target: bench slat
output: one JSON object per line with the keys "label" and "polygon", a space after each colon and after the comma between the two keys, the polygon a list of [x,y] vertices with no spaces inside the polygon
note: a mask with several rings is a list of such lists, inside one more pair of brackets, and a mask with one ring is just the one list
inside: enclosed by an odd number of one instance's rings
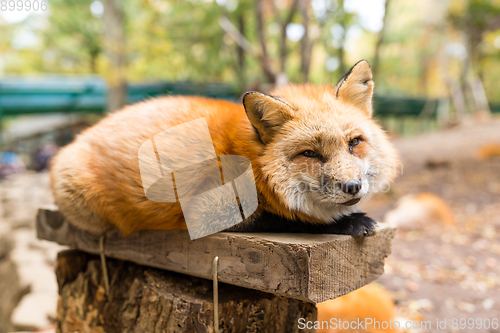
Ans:
{"label": "bench slat", "polygon": [[[387,227],[380,227],[370,237],[358,238],[342,235],[317,234],[257,233],[244,233],[222,232],[194,240],[190,239],[187,231],[141,231],[124,238],[115,230],[106,233],[105,254],[109,257],[134,262],[138,264],[167,270],[208,279],[212,277],[211,269],[214,256],[219,256],[219,281],[243,287],[317,303],[341,296],[375,280],[383,273],[384,260],[390,253],[394,229]],[[55,207],[39,209],[37,220],[37,230],[38,238],[51,241],[93,254],[99,254],[99,238],[77,229],[67,222]]]}

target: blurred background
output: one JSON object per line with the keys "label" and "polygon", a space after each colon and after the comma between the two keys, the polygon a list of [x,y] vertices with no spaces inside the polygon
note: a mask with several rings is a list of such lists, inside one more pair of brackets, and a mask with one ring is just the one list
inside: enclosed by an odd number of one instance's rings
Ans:
{"label": "blurred background", "polygon": [[402,156],[401,176],[391,188],[375,197],[364,208],[372,217],[398,227],[392,254],[387,260],[386,272],[377,286],[394,306],[389,315],[401,321],[433,320],[432,329],[410,330],[414,332],[437,332],[434,319],[473,318],[500,318],[500,93],[497,82],[500,78],[500,0],[254,0],[163,0],[23,0],[0,2],[0,281],[0,332],[21,331],[53,331],[56,316],[57,286],[53,271],[58,245],[36,240],[34,223],[37,207],[52,203],[47,172],[51,157],[81,131],[122,106],[156,96],[170,94],[201,95],[238,101],[247,90],[270,91],[274,86],[294,82],[335,84],[357,60],[366,59],[371,63],[375,84],[375,116],[392,137]]}

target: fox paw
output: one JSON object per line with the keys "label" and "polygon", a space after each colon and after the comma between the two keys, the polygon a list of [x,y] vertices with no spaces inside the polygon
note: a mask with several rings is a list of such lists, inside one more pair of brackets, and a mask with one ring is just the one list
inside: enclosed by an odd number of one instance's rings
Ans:
{"label": "fox paw", "polygon": [[354,213],[349,215],[341,217],[333,222],[329,227],[328,233],[342,234],[361,237],[370,235],[374,231],[377,224],[374,220],[369,217],[364,213]]}
{"label": "fox paw", "polygon": [[341,234],[355,236],[368,236],[375,230],[376,222],[372,219],[367,217],[365,213],[354,213],[350,215],[341,217],[328,224],[316,224],[308,223],[296,220],[291,220],[266,212],[261,212],[257,219],[249,219],[225,231],[248,232],[276,232],[299,233],[328,234]]}

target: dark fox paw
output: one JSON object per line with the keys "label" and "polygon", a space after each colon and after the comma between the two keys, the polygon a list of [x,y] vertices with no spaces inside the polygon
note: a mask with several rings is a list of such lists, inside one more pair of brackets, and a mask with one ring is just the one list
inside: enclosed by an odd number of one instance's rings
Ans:
{"label": "dark fox paw", "polygon": [[361,237],[370,235],[374,231],[377,224],[374,220],[369,217],[364,213],[353,213],[353,214],[341,217],[337,219],[332,223],[328,227],[327,233],[342,234]]}
{"label": "dark fox paw", "polygon": [[296,220],[291,220],[266,212],[262,212],[258,218],[248,220],[230,228],[225,231],[248,232],[276,232],[299,233],[328,234],[341,234],[361,237],[369,235],[375,230],[376,222],[372,219],[367,217],[365,213],[354,213],[350,215],[341,217],[328,224],[316,224],[308,223]]}

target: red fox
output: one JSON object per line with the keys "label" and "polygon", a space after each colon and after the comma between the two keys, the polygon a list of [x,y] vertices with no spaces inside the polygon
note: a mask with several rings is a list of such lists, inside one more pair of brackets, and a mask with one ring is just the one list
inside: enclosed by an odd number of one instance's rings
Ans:
{"label": "red fox", "polygon": [[[336,299],[317,304],[319,328],[315,331],[319,333],[352,332],[370,332],[374,333],[391,332],[398,332],[401,330],[396,329],[399,325],[395,323],[396,317],[396,307],[388,291],[383,286],[372,283]],[[358,325],[358,319],[361,324]],[[348,321],[349,325],[346,325]]]}
{"label": "red fox", "polygon": [[396,208],[388,212],[385,217],[385,222],[392,226],[396,227],[400,230],[439,230],[443,227],[448,226],[455,226],[456,224],[451,207],[441,198],[433,193],[422,192],[416,195],[406,195],[399,199],[398,203]]}
{"label": "red fox", "polygon": [[[259,202],[257,210],[251,217],[229,230],[236,231],[306,232],[366,235],[374,230],[375,222],[358,211],[357,204],[382,188],[394,178],[393,169],[397,159],[395,150],[384,132],[372,118],[372,104],[373,84],[371,70],[367,61],[361,60],[335,85],[293,84],[277,88],[269,95],[258,92],[248,92],[243,97],[243,105],[227,101],[198,97],[169,96],[150,100],[126,107],[120,111],[110,115],[82,133],[55,157],[51,169],[51,183],[56,203],[69,222],[81,229],[100,235],[113,226],[122,231],[124,235],[143,229],[158,229],[162,230],[187,229],[179,202],[155,202],[147,199],[141,181],[138,159],[138,150],[145,141],[159,133],[175,126],[204,117],[217,155],[241,155],[251,160]],[[168,153],[180,160],[186,158],[182,147],[172,142]],[[217,205],[208,202],[199,210],[212,214],[219,214]],[[203,179],[194,179],[202,184]]]}
{"label": "red fox", "polygon": [[477,158],[480,160],[487,160],[500,157],[500,144],[496,143],[491,143],[481,146],[477,151]]}

